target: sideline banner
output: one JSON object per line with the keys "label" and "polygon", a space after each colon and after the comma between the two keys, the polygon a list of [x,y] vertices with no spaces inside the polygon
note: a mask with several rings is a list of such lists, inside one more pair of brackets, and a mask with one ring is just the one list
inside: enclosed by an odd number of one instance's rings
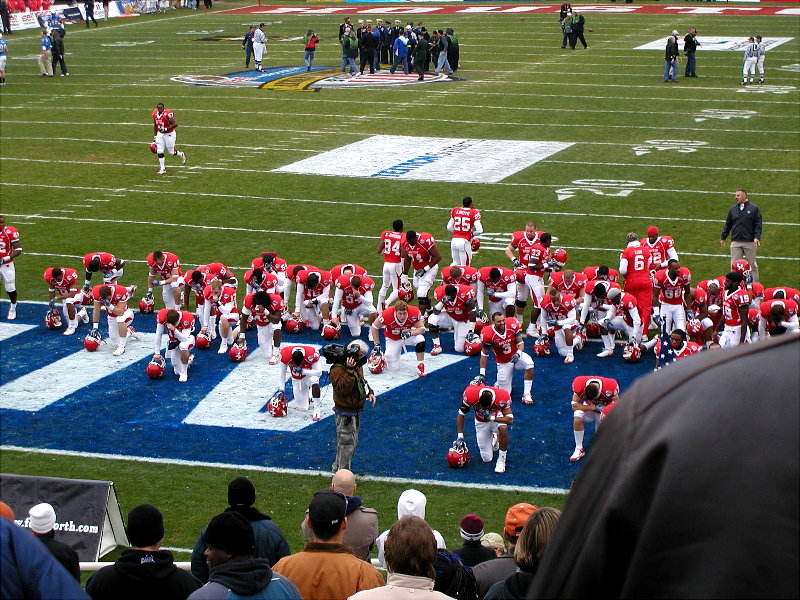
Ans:
{"label": "sideline banner", "polygon": [[31,507],[44,501],[52,505],[56,514],[56,522],[54,528],[57,532],[56,539],[72,547],[82,562],[95,562],[119,545],[129,546],[113,482],[103,481],[30,476],[0,473],[0,497],[14,510],[15,522],[18,526],[29,528],[28,513]]}
{"label": "sideline banner", "polygon": [[[50,10],[20,13],[11,13],[10,18],[11,31],[29,29],[51,27],[61,18],[72,24],[84,22],[85,16],[83,5],[78,6],[58,8],[54,5]],[[137,10],[138,4],[132,0],[109,1],[109,18],[138,16]],[[102,2],[95,2],[95,19],[101,19],[104,15]]]}

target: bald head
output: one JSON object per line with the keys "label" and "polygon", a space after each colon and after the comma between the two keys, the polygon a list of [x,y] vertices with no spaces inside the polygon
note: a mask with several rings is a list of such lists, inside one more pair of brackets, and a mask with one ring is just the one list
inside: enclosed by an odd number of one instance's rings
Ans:
{"label": "bald head", "polygon": [[333,474],[331,488],[342,493],[348,497],[352,497],[355,493],[356,487],[355,476],[350,470],[344,469],[340,469],[334,475]]}

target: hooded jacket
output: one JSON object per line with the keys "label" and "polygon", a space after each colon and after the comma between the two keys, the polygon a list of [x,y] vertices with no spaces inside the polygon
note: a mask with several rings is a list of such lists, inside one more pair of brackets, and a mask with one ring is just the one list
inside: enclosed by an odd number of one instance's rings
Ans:
{"label": "hooded jacket", "polygon": [[229,591],[243,597],[270,600],[301,600],[299,592],[292,582],[280,574],[272,573],[267,559],[252,559],[227,563],[218,565],[211,569],[209,583],[192,593],[187,600],[225,600]]}
{"label": "hooded jacket", "polygon": [[[398,499],[397,510],[398,520],[406,515],[411,515],[416,516],[424,520],[427,500],[426,496],[421,492],[414,489],[404,490]],[[378,560],[381,566],[385,567],[384,550],[384,545],[389,532],[387,529],[380,535],[376,541],[378,552]],[[442,536],[437,530],[432,530],[437,544],[437,548],[446,549],[446,545]]]}

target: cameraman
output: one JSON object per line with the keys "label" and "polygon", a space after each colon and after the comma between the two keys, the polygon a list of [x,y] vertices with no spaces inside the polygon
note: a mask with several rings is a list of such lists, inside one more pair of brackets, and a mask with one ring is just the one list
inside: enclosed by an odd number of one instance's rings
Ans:
{"label": "cameraman", "polygon": [[[367,344],[361,340],[354,340],[344,349],[339,345],[332,345],[325,348],[323,352],[328,362],[332,362],[329,374],[333,390],[334,411],[337,436],[337,453],[332,469],[335,474],[340,469],[351,469],[351,461],[358,439],[360,424],[360,414],[367,399],[375,406],[376,397],[364,377],[363,368],[368,350]],[[337,346],[343,350],[338,356],[327,350]]]}

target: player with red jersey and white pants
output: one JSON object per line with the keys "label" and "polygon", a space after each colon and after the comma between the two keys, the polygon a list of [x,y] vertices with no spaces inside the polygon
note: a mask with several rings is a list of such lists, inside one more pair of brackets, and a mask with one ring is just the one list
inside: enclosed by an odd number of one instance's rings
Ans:
{"label": "player with red jersey and white pants", "polygon": [[767,301],[775,299],[789,299],[800,304],[800,291],[796,289],[788,287],[774,287],[772,288],[768,288],[764,290],[764,301]]}
{"label": "player with red jersey and white pants", "polygon": [[636,300],[640,315],[640,319],[644,326],[649,327],[652,312],[653,300],[653,283],[651,277],[651,272],[657,264],[653,262],[653,254],[650,248],[639,241],[635,233],[628,233],[627,238],[627,246],[620,254],[619,273],[625,277],[624,286],[624,291],[632,295]]}
{"label": "player with red jersey and white pants", "polygon": [[531,260],[531,254],[535,246],[537,257],[541,247],[540,238],[545,232],[537,230],[534,222],[530,221],[526,224],[524,231],[518,231],[512,234],[511,240],[504,252],[512,263],[517,274],[516,312],[518,320],[522,323],[524,319],[524,310],[527,305],[527,299],[530,293],[532,299],[531,324],[537,320],[540,313],[539,304],[539,298],[533,290],[533,278],[528,282],[528,275],[532,274],[528,267]]}
{"label": "player with red jersey and white pants", "polygon": [[279,293],[279,282],[276,274],[264,272],[263,269],[250,269],[245,272],[244,279],[246,286],[246,295],[258,291],[265,291],[269,293]]}
{"label": "player with red jersey and white pants", "polygon": [[169,252],[155,251],[147,256],[147,263],[149,268],[147,297],[152,297],[153,287],[161,287],[163,301],[166,308],[177,309],[181,303],[181,294],[179,280],[182,274],[178,256]]}
{"label": "player with red jersey and white pants", "polygon": [[[606,316],[601,322],[601,331],[625,331],[628,336],[628,344],[638,345],[642,338],[643,325],[638,308],[636,299],[633,295],[614,287],[607,292],[607,297],[609,304]],[[614,355],[613,337],[610,346],[606,345],[603,352],[597,355],[601,357]]]}
{"label": "player with red jersey and white pants", "polygon": [[335,290],[331,315],[331,320],[334,324],[339,322],[339,312],[341,307],[344,314],[344,319],[352,336],[357,338],[361,333],[361,317],[365,315],[370,323],[376,318],[377,311],[373,304],[372,293],[374,286],[373,280],[365,275],[356,275],[344,274],[334,281]]}
{"label": "player with red jersey and white pants", "polygon": [[171,154],[179,157],[182,164],[186,164],[186,155],[175,148],[176,134],[175,129],[179,126],[175,120],[173,112],[165,109],[164,104],[159,103],[152,114],[154,125],[154,137],[153,141],[156,145],[156,152],[158,156],[160,168],[158,174],[166,174],[165,161],[165,150]]}
{"label": "player with red jersey and white pants", "polygon": [[76,332],[78,317],[85,323],[89,323],[89,317],[85,308],[81,304],[85,294],[77,290],[78,273],[75,269],[53,267],[46,270],[43,276],[49,288],[50,309],[54,308],[56,300],[61,300],[63,304],[63,312],[64,318],[67,322],[67,328],[63,335],[72,335]]}
{"label": "player with red jersey and white pants", "polygon": [[101,309],[106,311],[109,334],[113,344],[118,345],[112,355],[117,356],[124,354],[128,336],[137,340],[142,339],[131,326],[134,318],[134,312],[127,306],[131,295],[129,289],[117,284],[104,285],[93,286],[92,295],[94,302],[94,308],[92,317],[93,323],[93,329],[90,335],[98,335],[98,326]]}
{"label": "player with red jersey and white pants", "polygon": [[237,344],[245,345],[245,332],[248,319],[252,316],[257,328],[257,339],[263,356],[268,359],[270,366],[279,363],[279,351],[282,339],[281,319],[285,304],[280,295],[260,291],[245,296],[240,314],[240,323],[236,331],[237,335]]}
{"label": "player with red jersey and white pants", "polygon": [[321,417],[321,399],[319,381],[322,371],[319,352],[314,347],[303,345],[294,345],[281,348],[280,353],[279,392],[283,392],[287,378],[287,374],[291,376],[294,400],[298,408],[303,411],[308,411],[310,399],[312,408],[312,421],[319,421]]}
{"label": "player with red jersey and white pants", "polygon": [[509,317],[514,317],[514,305],[517,289],[516,285],[517,279],[513,270],[502,267],[490,266],[478,269],[477,300],[478,309],[482,311],[484,307],[484,292],[488,297],[488,311],[489,315],[499,312]]}
{"label": "player with red jersey and white pants", "polygon": [[759,339],[765,339],[769,336],[777,335],[789,332],[796,333],[800,330],[800,325],[798,322],[798,303],[793,300],[785,299],[774,299],[763,302],[759,307]]}
{"label": "player with red jersey and white pants", "polygon": [[497,380],[494,385],[510,393],[512,389],[513,370],[524,370],[522,402],[527,405],[533,404],[532,389],[534,370],[534,361],[524,350],[524,345],[520,324],[514,317],[505,317],[503,313],[495,312],[492,316],[491,324],[484,327],[481,331],[480,336],[482,344],[479,375],[473,380],[472,385],[481,385],[485,382],[486,368],[490,351],[494,351],[497,369]]}
{"label": "player with red jersey and white pants", "polygon": [[447,230],[452,233],[451,250],[452,265],[470,266],[473,254],[472,239],[478,237],[483,231],[480,212],[473,207],[473,199],[465,196],[462,200],[462,206],[452,208],[447,226]]}
{"label": "player with red jersey and white pants", "polygon": [[548,328],[554,327],[554,342],[559,353],[564,359],[565,365],[574,362],[574,332],[578,329],[577,306],[575,298],[568,294],[563,294],[555,288],[551,288],[542,301],[542,309]]}
{"label": "player with red jersey and white pants", "polygon": [[424,334],[425,328],[421,311],[416,307],[408,305],[403,301],[398,301],[397,303],[381,312],[373,322],[370,330],[375,352],[381,353],[380,335],[379,330],[384,329],[385,345],[386,349],[384,354],[387,364],[387,369],[391,371],[399,369],[400,355],[405,346],[413,345],[418,363],[417,368],[418,376],[426,376],[424,364],[425,342]]}
{"label": "player with red jersey and white pants", "polygon": [[[675,328],[670,334],[670,344],[675,354],[676,360],[696,354],[702,351],[702,347],[698,344],[692,341],[688,341],[687,334],[685,331]],[[654,350],[656,357],[656,370],[660,365],[659,356],[661,352],[661,341],[659,335],[654,338],[656,342],[654,346]]]}
{"label": "player with red jersey and white pants", "polygon": [[7,315],[7,320],[14,320],[16,316],[17,293],[15,283],[15,268],[13,260],[22,253],[22,249],[19,240],[19,233],[17,229],[13,227],[5,225],[5,217],[0,215],[0,279],[3,283],[10,300],[10,306]]}
{"label": "player with red jersey and white pants", "polygon": [[228,346],[233,344],[235,328],[240,318],[237,307],[236,288],[223,284],[220,279],[215,279],[203,289],[204,302],[200,320],[203,333],[209,333],[211,340],[217,336],[213,333],[219,320],[220,346],[218,350],[218,354],[225,354],[228,350]]}
{"label": "player with red jersey and white pants", "polygon": [[155,352],[152,360],[159,360],[161,356],[161,344],[164,331],[168,333],[168,340],[166,354],[172,365],[174,373],[179,376],[179,382],[186,382],[188,378],[188,370],[193,358],[190,352],[194,346],[195,340],[193,333],[195,326],[195,317],[191,312],[187,311],[166,308],[158,311],[156,317]]}
{"label": "player with red jersey and white pants", "polygon": [[469,333],[474,333],[475,321],[474,310],[476,306],[476,298],[475,291],[470,286],[449,284],[438,286],[434,293],[437,303],[433,308],[433,314],[429,316],[428,321],[429,329],[433,344],[431,355],[439,355],[442,351],[439,334],[441,327],[452,327],[454,332],[454,346],[456,352],[463,352],[466,339]]}
{"label": "player with red jersey and white pants", "polygon": [[[382,255],[384,261],[382,273],[382,283],[378,295],[378,306],[380,310],[393,303],[398,297],[398,292],[403,263],[402,258],[402,246],[406,236],[403,232],[404,225],[402,220],[398,219],[392,222],[392,230],[383,231],[377,249],[377,254]],[[387,299],[387,295],[390,285],[393,289]]]}
{"label": "player with red jersey and white pants", "polygon": [[[584,299],[581,309],[579,320],[584,327],[589,319],[594,318],[599,324],[605,319],[610,308],[607,293],[612,289],[621,289],[618,283],[605,280],[594,280],[586,283]],[[613,335],[607,332],[603,333],[603,329],[601,327],[601,338],[604,344],[604,350],[598,354],[599,358],[613,355],[614,342]]]}
{"label": "player with red jersey and white pants", "polygon": [[657,325],[662,325],[667,332],[676,328],[686,331],[686,319],[685,306],[689,304],[691,274],[688,268],[682,267],[677,260],[669,259],[667,268],[658,270],[653,277],[653,317]]}
{"label": "player with red jersey and white pants", "polygon": [[562,294],[567,294],[573,297],[577,305],[582,304],[584,292],[584,287],[588,280],[586,276],[582,273],[577,273],[568,269],[551,273],[548,282],[548,292],[552,289],[556,289]]}
{"label": "player with red jersey and white pants", "polygon": [[586,455],[583,444],[586,422],[594,421],[597,426],[602,421],[604,408],[619,398],[619,386],[616,380],[610,378],[593,376],[579,376],[574,379],[572,385],[572,393],[571,407],[573,411],[573,430],[575,441],[575,449],[569,461],[578,461]]}
{"label": "player with red jersey and white pants", "polygon": [[425,313],[430,309],[430,301],[428,293],[433,285],[438,272],[439,264],[442,258],[432,234],[422,232],[418,233],[412,230],[407,232],[401,250],[404,260],[401,278],[402,285],[408,284],[408,271],[410,266],[413,270],[412,286],[415,290],[421,310]]}
{"label": "player with red jersey and white pants", "polygon": [[495,387],[479,385],[470,385],[464,391],[461,404],[456,417],[457,434],[458,440],[463,440],[464,417],[468,415],[470,410],[474,411],[476,438],[481,458],[485,462],[492,462],[495,450],[499,450],[497,462],[495,468],[495,473],[503,473],[506,469],[506,459],[509,436],[508,431],[508,426],[513,424],[513,415],[511,409],[512,400],[508,391]]}
{"label": "player with red jersey and white pants", "polygon": [[748,341],[749,331],[747,326],[750,295],[741,285],[743,277],[740,273],[730,272],[725,279],[725,289],[722,308],[723,317],[717,327],[719,333],[721,328],[719,343],[721,347],[733,347]]}
{"label": "player with red jersey and white pants", "polygon": [[659,235],[658,227],[652,226],[647,229],[647,237],[641,239],[641,245],[647,248],[651,251],[653,266],[654,270],[667,267],[669,259],[679,260],[678,254],[674,247],[674,241],[672,237]]}
{"label": "player with red jersey and white pants", "polygon": [[[251,262],[252,269],[260,269],[265,274],[273,274],[277,279],[277,289],[276,293],[280,294],[286,301],[291,290],[291,282],[289,278],[288,267],[286,261],[273,252],[264,252],[258,257],[253,259]],[[248,289],[246,293],[251,293],[259,290],[253,289]]]}
{"label": "player with red jersey and white pants", "polygon": [[100,271],[103,276],[103,284],[116,284],[124,273],[124,269],[125,261],[116,258],[113,254],[106,252],[95,252],[83,256],[83,263],[85,270],[85,280],[83,290],[88,292],[93,273]]}
{"label": "player with red jersey and white pants", "polygon": [[331,277],[330,272],[322,270],[303,270],[296,275],[295,313],[312,329],[319,330],[321,325],[327,325],[330,320],[330,308],[329,301],[330,297]]}

